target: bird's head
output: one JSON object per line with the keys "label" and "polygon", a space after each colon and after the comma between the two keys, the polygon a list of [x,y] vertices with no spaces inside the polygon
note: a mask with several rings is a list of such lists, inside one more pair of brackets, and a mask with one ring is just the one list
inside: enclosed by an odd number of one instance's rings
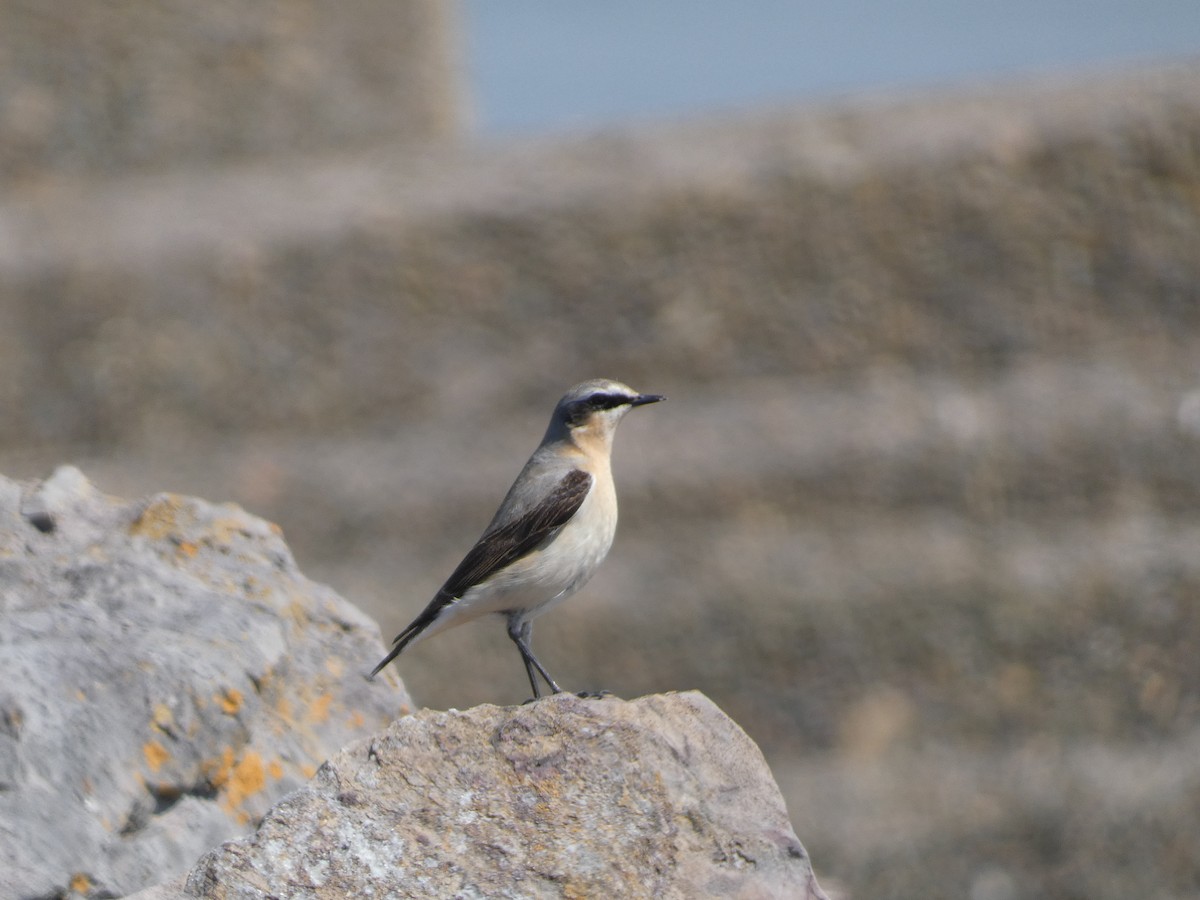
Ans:
{"label": "bird's head", "polygon": [[575,443],[594,441],[610,443],[616,426],[627,412],[634,407],[661,401],[666,397],[652,394],[641,394],[623,383],[606,379],[593,379],[574,386],[558,402],[550,423],[550,432],[561,438],[569,437]]}

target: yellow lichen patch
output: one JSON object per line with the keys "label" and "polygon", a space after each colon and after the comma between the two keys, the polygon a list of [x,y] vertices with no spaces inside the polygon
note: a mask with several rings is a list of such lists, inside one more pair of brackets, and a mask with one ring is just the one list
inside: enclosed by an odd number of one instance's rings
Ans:
{"label": "yellow lichen patch", "polygon": [[[212,785],[222,792],[221,806],[243,824],[249,821],[251,815],[240,808],[246,799],[264,789],[268,767],[264,766],[262,758],[256,751],[247,751],[236,763],[233,748],[226,746],[219,761],[206,761],[202,766]],[[277,762],[273,762],[269,768],[273,777],[282,777],[282,770]],[[280,775],[274,775],[278,768]]]}
{"label": "yellow lichen patch", "polygon": [[335,678],[340,678],[343,674],[345,670],[345,664],[343,660],[331,657],[326,659],[325,663],[325,667],[328,673]]}
{"label": "yellow lichen patch", "polygon": [[159,540],[179,531],[178,514],[184,503],[183,498],[176,494],[165,494],[158,497],[146,507],[130,527],[130,534],[143,536],[153,540]]}
{"label": "yellow lichen patch", "polygon": [[250,796],[262,790],[266,784],[266,773],[261,756],[256,752],[249,750],[232,769],[226,788],[226,799],[230,809],[236,809]]}
{"label": "yellow lichen patch", "polygon": [[143,746],[143,753],[148,765],[153,772],[158,772],[164,763],[170,759],[170,754],[162,744],[156,741],[148,741]]}
{"label": "yellow lichen patch", "polygon": [[315,723],[324,723],[329,717],[329,712],[333,699],[333,695],[329,693],[325,693],[316,698],[309,706],[307,717],[308,721]]}
{"label": "yellow lichen patch", "polygon": [[220,760],[207,760],[201,765],[202,770],[212,785],[218,789],[222,788],[228,781],[233,768],[234,754],[231,747],[227,746],[223,749]]}
{"label": "yellow lichen patch", "polygon": [[161,731],[166,731],[174,725],[173,711],[167,705],[161,703],[154,706],[152,722],[155,727]]}
{"label": "yellow lichen patch", "polygon": [[360,711],[355,710],[348,719],[348,724],[350,728],[356,730],[361,728],[365,723],[365,718]]}
{"label": "yellow lichen patch", "polygon": [[225,519],[215,519],[210,524],[212,542],[219,546],[231,547],[235,540],[243,531],[241,523]]}
{"label": "yellow lichen patch", "polygon": [[300,769],[303,775],[307,778],[312,778],[316,772],[316,767],[311,764],[300,764]]}
{"label": "yellow lichen patch", "polygon": [[284,770],[281,762],[277,759],[273,759],[268,766],[268,772],[274,780],[278,780],[282,778],[284,774]]}
{"label": "yellow lichen patch", "polygon": [[214,695],[214,700],[220,707],[224,713],[231,716],[236,714],[241,708],[244,699],[242,693],[235,688],[230,688],[221,694]]}
{"label": "yellow lichen patch", "polygon": [[296,626],[303,628],[309,624],[311,620],[310,614],[306,604],[299,600],[292,600],[286,608],[286,613]]}
{"label": "yellow lichen patch", "polygon": [[291,724],[293,721],[293,711],[290,699],[286,696],[281,694],[278,698],[275,708],[278,715],[288,723]]}
{"label": "yellow lichen patch", "polygon": [[166,542],[173,547],[175,556],[179,559],[193,559],[199,554],[201,546],[212,542],[206,536],[198,541],[184,539],[185,529],[196,525],[194,512],[188,508],[188,499],[176,494],[164,494],[155,498],[142,512],[129,528],[131,535],[143,537],[153,541]]}
{"label": "yellow lichen patch", "polygon": [[89,877],[83,873],[75,873],[72,877],[69,884],[70,889],[73,893],[82,894],[86,894],[90,889],[92,885]]}

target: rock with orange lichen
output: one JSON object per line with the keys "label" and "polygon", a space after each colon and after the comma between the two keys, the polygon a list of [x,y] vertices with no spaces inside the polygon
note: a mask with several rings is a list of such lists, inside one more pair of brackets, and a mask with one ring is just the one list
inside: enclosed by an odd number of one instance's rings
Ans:
{"label": "rock with orange lichen", "polygon": [[410,709],[410,700],[393,677],[368,683],[362,676],[382,650],[376,624],[328,588],[311,582],[299,571],[277,527],[237,508],[166,493],[132,503],[104,496],[77,469],[63,467],[44,483],[22,485],[0,477],[0,897],[80,895],[87,897],[120,896],[187,870],[204,851],[253,827],[271,806],[304,783],[320,763],[348,742],[371,733]]}
{"label": "rock with orange lichen", "polygon": [[702,694],[688,693],[650,696],[628,702],[612,698],[588,701],[565,693],[520,707],[481,706],[464,712],[423,711],[396,721],[378,736],[353,743],[328,761],[310,783],[269,812],[254,835],[227,843],[201,860],[185,880],[144,895],[146,900],[265,900],[272,897],[336,898],[357,897],[664,898],[823,899],[807,855],[789,823],[782,797],[759,750],[743,731]]}

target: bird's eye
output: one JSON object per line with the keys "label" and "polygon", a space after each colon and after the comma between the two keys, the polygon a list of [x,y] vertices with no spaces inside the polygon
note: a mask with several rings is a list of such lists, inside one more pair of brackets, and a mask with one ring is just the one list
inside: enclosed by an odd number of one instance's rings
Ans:
{"label": "bird's eye", "polygon": [[587,401],[588,407],[595,411],[615,408],[628,403],[630,398],[620,394],[598,392],[588,397]]}
{"label": "bird's eye", "polygon": [[619,407],[630,403],[630,398],[624,394],[604,392],[597,392],[572,402],[565,408],[565,418],[568,425],[572,427],[577,427],[586,423],[590,416],[598,412]]}

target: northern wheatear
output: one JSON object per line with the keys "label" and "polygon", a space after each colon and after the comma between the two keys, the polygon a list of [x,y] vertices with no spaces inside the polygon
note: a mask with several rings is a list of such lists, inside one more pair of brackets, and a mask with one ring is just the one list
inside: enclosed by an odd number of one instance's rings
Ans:
{"label": "northern wheatear", "polygon": [[631,408],[664,400],[660,395],[641,394],[622,383],[598,378],[575,386],[559,400],[542,441],[514,482],[485,532],[421,613],[395,639],[391,650],[369,675],[373,677],[413,642],[485,615],[496,614],[506,618],[508,634],[520,652],[536,699],[541,696],[538,673],[555,694],[563,691],[529,649],[533,618],[575,593],[590,579],[610,549],[617,523],[617,502],[610,464],[613,437],[618,423]]}

